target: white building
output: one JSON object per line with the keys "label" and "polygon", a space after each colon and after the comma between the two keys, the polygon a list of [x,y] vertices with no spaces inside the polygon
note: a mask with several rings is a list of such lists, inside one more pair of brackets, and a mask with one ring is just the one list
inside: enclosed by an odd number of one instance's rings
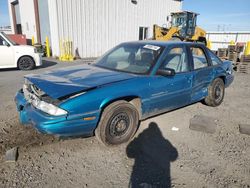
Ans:
{"label": "white building", "polygon": [[207,33],[207,37],[206,35],[207,40],[211,41],[212,45],[212,50],[218,50],[218,48],[227,48],[231,41],[232,41],[235,43],[248,43],[246,42],[250,41],[250,31],[237,31],[239,32],[233,31],[210,31],[208,32]]}
{"label": "white building", "polygon": [[33,35],[36,41],[43,43],[47,35],[51,42],[52,54],[57,57],[60,53],[59,42],[64,39],[73,41],[73,49],[78,48],[81,57],[95,57],[99,56],[112,47],[122,42],[127,41],[143,39],[152,37],[153,24],[164,25],[167,21],[167,17],[172,12],[176,12],[182,10],[182,0],[9,0],[9,7],[11,20],[11,24],[14,33],[21,33],[26,35],[26,38],[31,39]]}
{"label": "white building", "polygon": [[0,32],[3,32],[7,34],[12,34],[12,31],[10,26],[5,26],[7,27],[0,27]]}

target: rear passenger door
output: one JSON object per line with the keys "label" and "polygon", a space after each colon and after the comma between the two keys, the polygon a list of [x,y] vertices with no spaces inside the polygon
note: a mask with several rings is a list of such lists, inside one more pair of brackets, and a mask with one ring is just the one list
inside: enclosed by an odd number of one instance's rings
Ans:
{"label": "rear passenger door", "polygon": [[207,96],[208,88],[209,85],[213,79],[213,68],[214,67],[210,66],[210,62],[206,53],[205,49],[201,46],[191,46],[189,47],[190,57],[193,67],[193,83],[191,97],[191,101],[194,102],[198,101],[202,99],[206,96]]}

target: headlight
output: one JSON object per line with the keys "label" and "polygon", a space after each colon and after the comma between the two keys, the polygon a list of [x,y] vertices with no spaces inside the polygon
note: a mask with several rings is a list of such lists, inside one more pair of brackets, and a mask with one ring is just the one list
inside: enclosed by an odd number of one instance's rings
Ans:
{"label": "headlight", "polygon": [[59,108],[56,106],[52,104],[47,103],[43,101],[40,101],[36,107],[42,111],[51,115],[55,116],[66,115],[67,113],[68,112],[64,110],[60,108]]}
{"label": "headlight", "polygon": [[39,53],[37,48],[34,48],[34,53]]}
{"label": "headlight", "polygon": [[29,81],[26,78],[25,80],[25,84],[23,85],[23,89],[24,95],[26,100],[30,103],[36,108],[48,114],[53,116],[57,116],[66,115],[67,113],[68,112],[54,105],[41,100],[34,94],[29,92],[27,89],[28,87],[27,85]]}
{"label": "headlight", "polygon": [[24,84],[27,85],[31,84],[31,82],[26,78],[24,78]]}
{"label": "headlight", "polygon": [[52,104],[46,103],[48,102],[41,101],[38,99],[33,99],[32,102],[31,102],[33,106],[42,111],[48,114],[55,116],[66,115],[67,113],[68,112]]}

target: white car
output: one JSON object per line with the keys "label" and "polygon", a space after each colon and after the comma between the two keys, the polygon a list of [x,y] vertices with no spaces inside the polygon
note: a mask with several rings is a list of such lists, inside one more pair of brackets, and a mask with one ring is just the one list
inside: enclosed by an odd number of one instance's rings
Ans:
{"label": "white car", "polygon": [[14,68],[16,67],[22,70],[30,70],[38,66],[41,66],[42,64],[41,54],[37,52],[37,50],[35,47],[26,45],[19,45],[12,41],[5,33],[1,32],[0,33],[0,69],[3,68]]}

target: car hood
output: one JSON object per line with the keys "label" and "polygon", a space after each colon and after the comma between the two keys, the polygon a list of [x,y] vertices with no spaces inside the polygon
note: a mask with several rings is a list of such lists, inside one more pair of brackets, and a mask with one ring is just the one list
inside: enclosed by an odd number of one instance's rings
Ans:
{"label": "car hood", "polygon": [[40,75],[34,74],[26,75],[25,78],[27,79],[51,97],[55,99],[70,95],[76,94],[88,90],[107,84],[116,82],[129,79],[136,77],[136,75],[125,73],[113,71],[101,68],[91,65],[81,65],[79,66],[74,66],[55,70],[46,72],[43,74],[38,74]]}
{"label": "car hood", "polygon": [[34,49],[36,49],[32,46],[26,45],[14,45],[13,48],[17,51],[27,52],[31,52],[34,53]]}

